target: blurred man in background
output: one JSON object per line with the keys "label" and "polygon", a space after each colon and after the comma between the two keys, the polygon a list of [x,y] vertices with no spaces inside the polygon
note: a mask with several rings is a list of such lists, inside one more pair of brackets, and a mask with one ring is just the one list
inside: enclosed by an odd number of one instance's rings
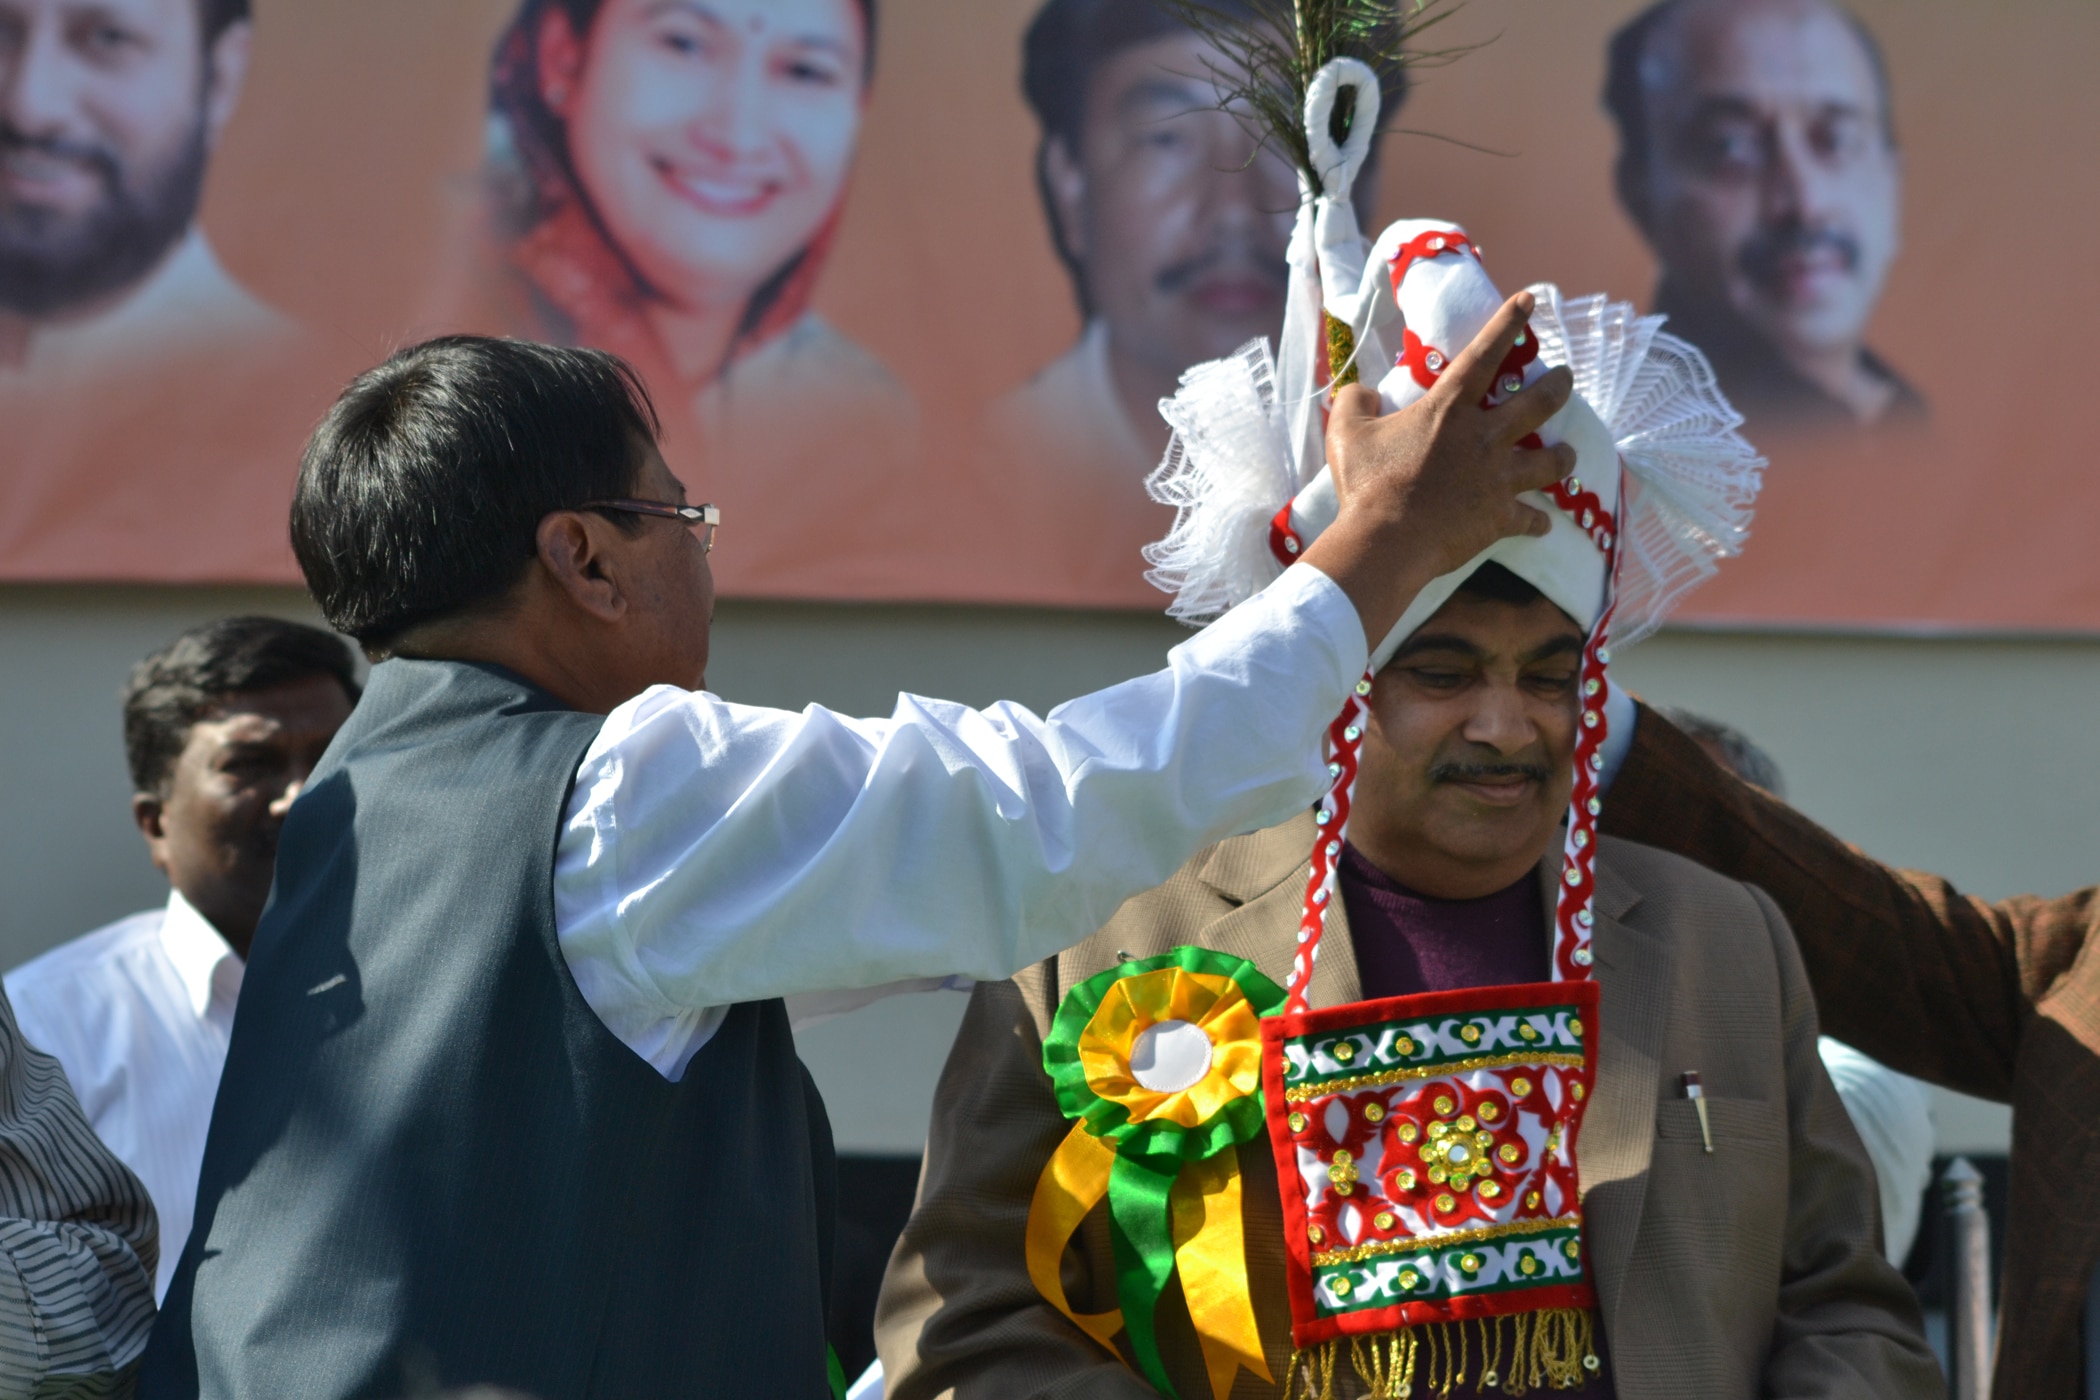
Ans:
{"label": "blurred man in background", "polygon": [[[1075,346],[989,409],[987,424],[987,469],[1018,493],[1032,530],[1061,518],[1083,523],[1055,543],[1059,566],[1104,589],[1143,588],[1141,547],[1167,533],[1173,511],[1149,501],[1142,484],[1167,447],[1168,431],[1156,408],[1192,365],[1227,355],[1251,338],[1274,335],[1284,316],[1287,246],[1298,201],[1296,175],[1282,153],[1261,149],[1236,117],[1222,110],[1213,71],[1224,59],[1218,48],[1153,0],[1047,0],[1023,40],[1023,89],[1042,130],[1035,172],[1052,243],[1070,275],[1084,330]],[[1363,210],[1375,202],[1375,160],[1356,188]],[[1382,108],[1388,118],[1399,109],[1398,74],[1389,78]],[[1244,0],[1221,0],[1219,14],[1255,16]]]}
{"label": "blurred man in background", "polygon": [[1619,197],[1662,265],[1654,309],[1671,316],[1670,329],[1699,345],[1711,357],[1724,390],[1755,427],[1863,425],[1923,414],[1919,395],[1863,342],[1899,246],[1901,171],[1884,60],[1872,33],[1832,0],[1661,0],[1617,32],[1611,40],[1605,102],[1622,138],[1615,176]]}
{"label": "blurred man in background", "polygon": [[114,360],[135,362],[202,341],[233,345],[280,338],[289,324],[231,280],[195,223],[209,159],[239,100],[252,41],[248,0],[0,0],[0,384],[13,374],[61,377]]}
{"label": "blurred man in background", "polygon": [[2100,886],[2046,899],[2025,894],[1993,903],[1963,894],[1940,876],[1885,867],[1713,761],[1708,752],[1655,711],[1642,707],[1605,807],[1605,831],[1673,851],[1767,891],[1796,931],[1825,1028],[1892,1067],[1959,1092],[2014,1106],[1999,1334],[1990,1393],[1999,1400],[2062,1400],[2085,1393],[2088,1305],[2100,1259],[2100,1220],[2093,1183],[2100,1178],[2100,957],[2087,956],[2100,940]]}
{"label": "blurred man in background", "polygon": [[163,1241],[155,1294],[164,1294],[190,1226],[201,1159],[249,944],[272,885],[278,833],[289,806],[359,695],[353,660],[341,638],[311,627],[266,617],[233,617],[190,630],[139,663],[126,686],[123,705],[126,748],[134,787],[132,810],[153,861],[172,887],[165,907],[132,915],[53,950],[7,974],[4,983],[28,1041],[58,1058],[96,1133],[143,1180],[159,1212]]}
{"label": "blurred man in background", "polygon": [[[1917,1237],[1926,1191],[1930,1182],[1936,1131],[1929,1092],[1921,1082],[1892,1070],[1841,1041],[1825,1035],[1819,1041],[1820,1056],[1873,1163],[1879,1188],[1884,1248],[1888,1261],[1901,1269]],[[1658,711],[1726,770],[1783,800],[1786,795],[1784,776],[1775,760],[1740,731],[1721,722],[1675,707],[1656,707]]]}

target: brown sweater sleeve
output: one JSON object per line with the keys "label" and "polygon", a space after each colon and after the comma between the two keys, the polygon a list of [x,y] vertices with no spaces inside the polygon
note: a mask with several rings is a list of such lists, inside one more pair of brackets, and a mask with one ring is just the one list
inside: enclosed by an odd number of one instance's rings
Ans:
{"label": "brown sweater sleeve", "polygon": [[1668,850],[1765,890],[1785,914],[1799,943],[1827,1032],[1906,1073],[1980,1097],[2010,1100],[2019,1038],[2036,1002],[2070,969],[2100,912],[2100,890],[2086,889],[2054,900],[2024,896],[1992,904],[1962,894],[1940,877],[1882,866],[1764,792],[1731,776],[1656,712],[1641,705],[1632,745],[1605,801],[1601,826],[1609,834]]}

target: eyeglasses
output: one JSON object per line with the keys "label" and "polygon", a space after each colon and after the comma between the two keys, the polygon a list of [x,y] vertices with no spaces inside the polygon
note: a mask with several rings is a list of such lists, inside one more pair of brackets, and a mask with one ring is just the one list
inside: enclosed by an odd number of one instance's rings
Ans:
{"label": "eyeglasses", "polygon": [[681,505],[632,499],[611,499],[583,503],[578,509],[626,513],[675,519],[698,529],[704,552],[711,552],[716,531],[720,523],[720,510],[713,504]]}

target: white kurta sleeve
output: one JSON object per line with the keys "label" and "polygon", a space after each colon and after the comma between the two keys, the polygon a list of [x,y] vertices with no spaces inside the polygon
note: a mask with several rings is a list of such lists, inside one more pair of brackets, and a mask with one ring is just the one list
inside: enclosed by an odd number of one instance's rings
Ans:
{"label": "white kurta sleeve", "polygon": [[1368,661],[1362,625],[1346,595],[1315,568],[1296,565],[1267,590],[1173,650],[1163,671],[1058,706],[1045,719],[1005,702],[982,710],[904,694],[888,720],[851,719],[814,705],[799,713],[732,705],[707,694],[659,686],[614,711],[580,766],[555,858],[554,891],[558,940],[581,993],[614,1034],[674,1079],[734,1003],[943,977],[999,979],[1085,938],[1128,897],[1163,881],[1202,845],[1280,822],[1318,799],[1328,782],[1320,739]]}

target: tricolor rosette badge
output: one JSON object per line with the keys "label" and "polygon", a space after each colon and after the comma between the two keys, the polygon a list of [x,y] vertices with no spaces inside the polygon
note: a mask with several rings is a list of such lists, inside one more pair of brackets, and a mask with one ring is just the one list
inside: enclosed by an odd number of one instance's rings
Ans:
{"label": "tricolor rosette badge", "polygon": [[[1060,1006],[1044,1048],[1044,1064],[1072,1129],[1038,1179],[1027,1227],[1027,1262],[1032,1281],[1047,1300],[1112,1351],[1117,1332],[1125,1332],[1138,1370],[1163,1396],[1177,1396],[1158,1352],[1154,1313],[1170,1279],[1177,1274],[1199,1337],[1213,1394],[1223,1400],[1242,1366],[1269,1380],[1247,1283],[1238,1149],[1264,1134],[1261,1019],[1282,1006],[1284,991],[1246,960],[1189,946],[1108,969],[1071,989]],[[1059,1275],[1063,1252],[1089,1212],[1107,1199],[1119,1308],[1081,1315],[1070,1306]]]}

